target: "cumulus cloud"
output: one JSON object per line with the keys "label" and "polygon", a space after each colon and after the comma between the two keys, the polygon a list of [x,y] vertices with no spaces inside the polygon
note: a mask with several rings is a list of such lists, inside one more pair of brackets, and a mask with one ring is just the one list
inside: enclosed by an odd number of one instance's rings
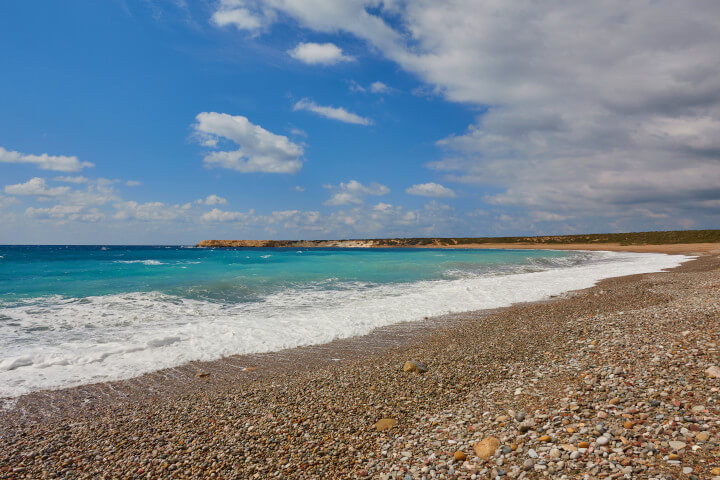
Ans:
{"label": "cumulus cloud", "polygon": [[173,205],[160,202],[149,202],[141,203],[134,201],[123,201],[115,204],[116,211],[113,217],[116,220],[136,220],[146,222],[188,221],[187,206]]}
{"label": "cumulus cloud", "polygon": [[355,180],[351,180],[348,182],[341,182],[337,187],[331,186],[325,187],[335,192],[324,204],[330,206],[335,206],[356,204],[357,205],[362,204],[365,196],[381,196],[390,192],[389,188],[378,183],[374,182],[366,186]]}
{"label": "cumulus cloud", "polygon": [[55,181],[63,182],[67,183],[82,184],[88,183],[90,181],[87,177],[81,176],[59,176],[54,178]]}
{"label": "cumulus cloud", "polygon": [[371,84],[370,84],[369,88],[370,92],[375,93],[382,94],[391,92],[392,90],[391,88],[382,82],[378,81],[376,81]]}
{"label": "cumulus cloud", "polygon": [[218,196],[214,194],[212,194],[203,199],[197,199],[196,203],[210,206],[217,205],[223,205],[228,203],[226,199],[222,197]]}
{"label": "cumulus cloud", "polygon": [[32,164],[41,169],[47,170],[67,172],[75,172],[87,167],[95,166],[89,162],[80,162],[77,157],[73,156],[52,155],[44,154],[39,155],[25,154],[15,151],[10,151],[0,147],[0,162],[5,163]]}
{"label": "cumulus cloud", "polygon": [[300,43],[294,48],[287,52],[290,56],[304,63],[312,65],[331,65],[343,62],[354,61],[353,57],[343,54],[342,49],[331,43],[309,43]]}
{"label": "cumulus cloud", "polygon": [[370,125],[374,122],[368,118],[362,117],[341,107],[323,106],[319,105],[308,99],[303,99],[295,103],[293,109],[294,111],[302,110],[311,112],[327,118],[347,123],[363,125]]}
{"label": "cumulus cloud", "polygon": [[429,165],[451,180],[475,184],[489,192],[485,200],[500,207],[520,207],[549,219],[623,215],[637,220],[675,218],[689,215],[707,222],[718,214],[720,170],[717,157],[720,128],[720,38],[720,3],[712,0],[697,0],[691,9],[676,0],[658,0],[651,4],[618,0],[571,3],[559,1],[478,2],[474,0],[379,2],[373,0],[301,2],[282,0],[268,0],[242,4],[258,12],[275,14],[275,20],[290,18],[306,29],[325,33],[346,32],[364,40],[406,70],[419,76],[435,94],[487,111],[463,132],[440,141],[445,157]]}
{"label": "cumulus cloud", "polygon": [[204,222],[212,223],[235,222],[246,220],[252,215],[253,211],[247,213],[231,211],[225,211],[215,208],[210,211],[202,214],[201,219]]}
{"label": "cumulus cloud", "polygon": [[456,196],[455,192],[451,189],[433,182],[422,184],[416,184],[406,189],[406,194],[414,195],[432,197],[446,197],[451,198]]}
{"label": "cumulus cloud", "polygon": [[130,180],[129,180],[125,182],[125,185],[129,187],[134,187],[138,186],[142,184],[140,181]]}
{"label": "cumulus cloud", "polygon": [[29,217],[42,220],[57,220],[63,222],[71,221],[92,222],[97,222],[105,218],[104,214],[100,212],[97,208],[88,209],[79,205],[65,205],[59,204],[49,208],[38,208],[28,207],[24,213]]}
{"label": "cumulus cloud", "polygon": [[70,190],[69,186],[49,188],[43,178],[35,177],[24,183],[5,186],[4,190],[6,194],[10,195],[27,196],[43,196],[47,197],[56,196],[67,194]]}
{"label": "cumulus cloud", "polygon": [[209,167],[221,167],[244,173],[258,172],[273,173],[295,173],[301,169],[302,163],[303,147],[292,142],[285,136],[275,134],[261,127],[250,122],[246,117],[238,115],[234,116],[222,113],[204,112],[197,115],[197,123],[193,125],[197,137],[203,145],[217,147],[219,139],[226,139],[238,145],[239,149],[227,151],[214,151],[204,157],[205,165]]}

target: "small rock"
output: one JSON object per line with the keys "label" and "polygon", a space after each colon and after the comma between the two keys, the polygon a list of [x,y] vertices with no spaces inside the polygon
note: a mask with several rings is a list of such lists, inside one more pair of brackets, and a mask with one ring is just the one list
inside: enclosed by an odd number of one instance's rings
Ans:
{"label": "small rock", "polygon": [[382,431],[394,428],[397,424],[397,420],[390,418],[384,418],[375,423],[374,428],[379,431]]}
{"label": "small rock", "polygon": [[522,433],[524,433],[528,431],[532,428],[532,425],[531,424],[527,422],[523,422],[518,426],[518,430]]}
{"label": "small rock", "polygon": [[704,442],[708,440],[710,436],[709,435],[707,432],[698,432],[695,437],[697,441]]}
{"label": "small rock", "polygon": [[456,451],[454,454],[454,457],[456,461],[465,461],[467,457],[467,456],[464,452],[460,451]]}
{"label": "small rock", "polygon": [[196,379],[197,378],[201,378],[206,377],[210,375],[208,372],[199,372],[195,374]]}
{"label": "small rock", "polygon": [[499,441],[497,438],[490,436],[492,437],[487,437],[474,445],[474,449],[477,455],[482,459],[488,459],[492,457],[499,446]]}
{"label": "small rock", "polygon": [[608,437],[602,436],[601,436],[596,439],[596,443],[601,446],[607,445],[609,442],[609,441]]}
{"label": "small rock", "polygon": [[713,378],[720,378],[720,368],[717,366],[713,365],[705,370],[705,374],[710,377]]}
{"label": "small rock", "polygon": [[677,441],[669,441],[670,448],[677,451],[681,450],[686,447],[686,443],[685,442]]}
{"label": "small rock", "polygon": [[407,372],[424,373],[428,371],[428,367],[425,363],[414,360],[404,362],[406,363],[403,366],[403,371]]}
{"label": "small rock", "polygon": [[589,446],[590,446],[588,442],[582,441],[584,442],[579,442],[578,447],[579,448],[589,448]]}

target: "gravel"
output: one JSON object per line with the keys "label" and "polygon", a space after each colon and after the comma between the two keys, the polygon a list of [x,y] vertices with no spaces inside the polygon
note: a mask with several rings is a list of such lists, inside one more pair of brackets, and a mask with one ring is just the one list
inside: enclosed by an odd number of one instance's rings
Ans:
{"label": "gravel", "polygon": [[[720,365],[720,258],[707,254],[670,272],[610,279],[593,288],[560,296],[549,302],[520,305],[487,313],[468,313],[450,321],[433,319],[404,331],[401,341],[359,339],[329,347],[301,349],[253,359],[235,357],[214,363],[190,366],[137,380],[27,396],[0,415],[0,478],[245,478],[504,479],[687,478],[720,479],[720,379],[712,375]],[[481,460],[474,447],[482,441],[497,448]],[[427,372],[403,372],[406,361],[422,363]],[[79,400],[92,394],[92,409]],[[240,364],[255,361],[250,371]]]}

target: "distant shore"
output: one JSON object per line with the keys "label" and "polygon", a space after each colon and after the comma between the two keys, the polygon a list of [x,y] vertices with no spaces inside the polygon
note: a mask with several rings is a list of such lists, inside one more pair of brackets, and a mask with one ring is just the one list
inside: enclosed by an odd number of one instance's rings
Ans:
{"label": "distant shore", "polygon": [[617,251],[666,253],[685,253],[689,252],[712,253],[720,253],[720,230],[687,230],[682,231],[640,232],[604,234],[541,236],[529,237],[473,237],[357,239],[333,240],[204,240],[198,243],[196,247],[217,248],[394,248],[468,248],[501,249],[531,249]]}
{"label": "distant shore", "polygon": [[[592,288],[559,296],[551,301],[518,305],[493,311],[473,312],[389,327],[366,336],[268,354],[230,357],[212,362],[197,362],[130,380],[27,395],[0,416],[0,478],[40,478],[57,474],[75,478],[113,477],[242,478],[439,478],[469,479],[502,476],[519,479],[567,478],[652,478],[693,474],[705,479],[720,475],[716,454],[720,429],[719,381],[704,372],[720,362],[717,287],[720,283],[720,257],[707,253],[671,271],[609,279]],[[407,360],[424,361],[430,370],[422,375],[402,371]],[[695,244],[682,253],[700,252]],[[484,438],[491,448],[477,446]]]}
{"label": "distant shore", "polygon": [[593,244],[585,243],[559,244],[515,243],[479,244],[445,245],[438,248],[496,249],[525,249],[548,250],[573,250],[606,251],[645,253],[688,254],[706,253],[720,254],[720,242],[718,243],[689,243],[673,244],[651,245],[624,245],[616,243]]}

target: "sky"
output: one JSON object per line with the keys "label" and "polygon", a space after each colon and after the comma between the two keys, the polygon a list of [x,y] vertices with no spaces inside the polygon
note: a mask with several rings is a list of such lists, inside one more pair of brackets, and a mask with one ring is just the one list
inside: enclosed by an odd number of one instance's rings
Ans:
{"label": "sky", "polygon": [[76,0],[71,1],[0,1],[0,244],[189,244],[205,239],[321,239],[411,236],[506,236],[706,228],[718,228],[720,194],[720,3],[715,0],[598,0],[594,1],[416,0]]}

